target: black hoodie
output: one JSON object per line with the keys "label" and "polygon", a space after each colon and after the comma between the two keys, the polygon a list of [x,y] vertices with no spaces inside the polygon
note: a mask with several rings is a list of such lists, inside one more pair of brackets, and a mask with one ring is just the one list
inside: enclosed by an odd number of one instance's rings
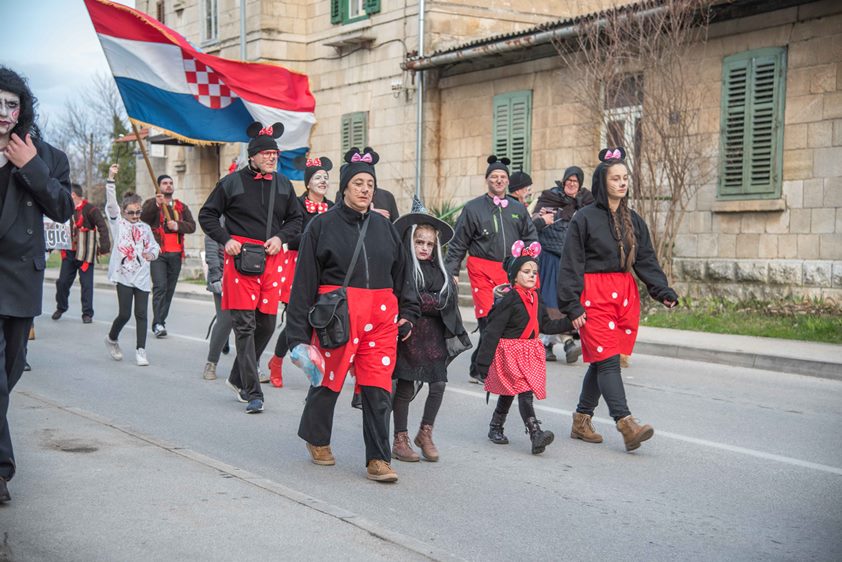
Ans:
{"label": "black hoodie", "polygon": [[[594,172],[592,185],[595,203],[580,210],[572,218],[564,246],[558,280],[559,309],[571,319],[576,319],[585,312],[580,300],[584,285],[584,274],[622,272],[618,244],[613,235],[607,192],[604,184],[606,165],[601,163]],[[678,301],[677,295],[668,285],[668,281],[657,260],[646,223],[635,211],[630,209],[636,238],[636,256],[633,268],[639,279],[645,283],[651,297],[661,303],[665,300]]]}

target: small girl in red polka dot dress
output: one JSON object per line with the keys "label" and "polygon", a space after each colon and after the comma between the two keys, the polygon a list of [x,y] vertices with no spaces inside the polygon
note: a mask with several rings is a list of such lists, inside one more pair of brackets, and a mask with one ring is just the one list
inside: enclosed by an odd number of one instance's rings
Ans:
{"label": "small girl in red polka dot dress", "polygon": [[545,352],[539,333],[554,334],[572,331],[572,323],[566,318],[554,320],[549,317],[536,289],[538,270],[537,256],[541,253],[540,243],[534,242],[527,247],[521,240],[512,246],[512,256],[505,259],[503,265],[511,285],[495,287],[495,294],[503,294],[489,313],[487,326],[481,338],[476,360],[477,372],[484,381],[486,392],[500,395],[490,424],[489,439],[496,444],[507,444],[508,440],[503,431],[504,422],[516,395],[520,413],[531,439],[533,454],[541,454],[554,438],[553,432],[542,430],[535,416],[533,398],[544,399],[546,395],[546,367]]}

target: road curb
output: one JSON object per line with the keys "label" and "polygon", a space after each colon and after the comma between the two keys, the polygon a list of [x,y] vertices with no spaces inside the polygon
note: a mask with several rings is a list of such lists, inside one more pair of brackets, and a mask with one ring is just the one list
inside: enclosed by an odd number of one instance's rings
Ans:
{"label": "road curb", "polygon": [[[641,354],[718,364],[722,364],[769,371],[842,381],[842,363],[836,363],[803,359],[776,355],[714,349],[660,342],[651,340],[644,337],[638,337],[635,346],[635,352]],[[463,324],[470,333],[478,326],[474,319],[463,319]]]}

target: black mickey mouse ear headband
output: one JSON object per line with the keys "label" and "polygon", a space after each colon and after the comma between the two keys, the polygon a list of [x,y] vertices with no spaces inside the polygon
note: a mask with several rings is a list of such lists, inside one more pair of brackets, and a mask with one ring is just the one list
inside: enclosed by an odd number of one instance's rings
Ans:
{"label": "black mickey mouse ear headband", "polygon": [[371,165],[376,165],[379,160],[379,155],[370,147],[365,147],[361,153],[358,147],[352,147],[344,156],[344,161],[349,164],[361,162]]}
{"label": "black mickey mouse ear headband", "polygon": [[485,177],[488,178],[492,171],[499,170],[504,171],[508,176],[510,173],[508,167],[511,163],[511,161],[508,157],[499,158],[495,155],[492,155],[487,158],[488,166],[486,170]]}
{"label": "black mickey mouse ear headband", "polygon": [[247,128],[246,133],[251,139],[248,146],[248,153],[249,157],[266,150],[278,150],[276,139],[280,137],[284,131],[284,124],[277,122],[265,128],[260,122],[254,122]]}
{"label": "black mickey mouse ear headband", "polygon": [[601,162],[618,161],[625,160],[626,156],[625,148],[621,147],[618,147],[613,149],[609,148],[602,149],[599,154],[598,157]]}

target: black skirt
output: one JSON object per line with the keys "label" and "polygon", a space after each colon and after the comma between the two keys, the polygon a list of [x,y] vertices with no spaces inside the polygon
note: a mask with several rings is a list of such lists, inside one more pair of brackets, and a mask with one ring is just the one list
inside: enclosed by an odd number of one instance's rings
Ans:
{"label": "black skirt", "polygon": [[440,314],[436,307],[438,303],[438,294],[423,292],[420,295],[422,315],[413,328],[411,336],[406,342],[398,341],[397,359],[393,377],[399,379],[428,383],[447,382],[447,350],[445,340],[445,328]]}

